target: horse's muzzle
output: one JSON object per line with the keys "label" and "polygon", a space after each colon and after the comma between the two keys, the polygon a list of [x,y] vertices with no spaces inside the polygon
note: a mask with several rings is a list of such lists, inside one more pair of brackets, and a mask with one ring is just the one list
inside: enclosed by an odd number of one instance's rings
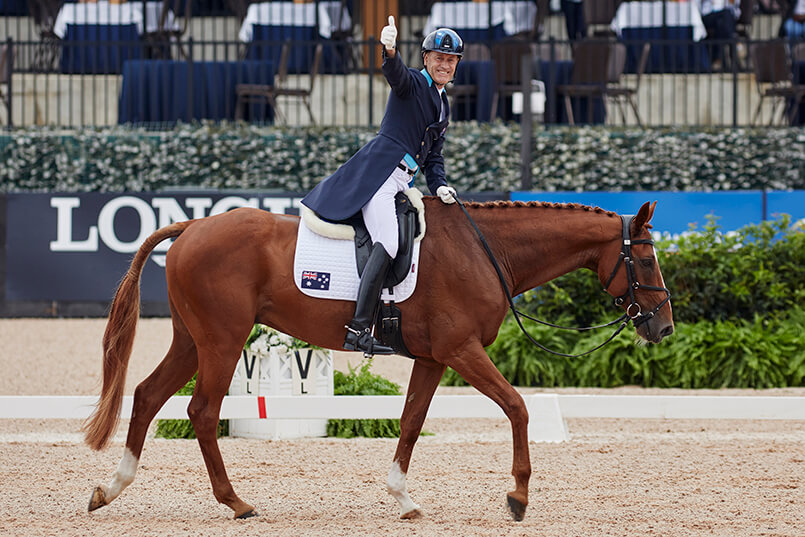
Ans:
{"label": "horse's muzzle", "polygon": [[655,317],[643,325],[645,326],[645,334],[641,334],[646,340],[652,343],[659,343],[666,337],[672,335],[674,331],[674,327],[672,322]]}

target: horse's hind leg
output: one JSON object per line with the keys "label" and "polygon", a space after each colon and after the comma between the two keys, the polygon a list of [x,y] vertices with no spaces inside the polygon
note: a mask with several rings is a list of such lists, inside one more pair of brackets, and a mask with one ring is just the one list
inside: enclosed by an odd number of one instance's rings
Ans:
{"label": "horse's hind leg", "polygon": [[445,366],[432,362],[424,362],[420,360],[416,360],[411,374],[405,406],[400,421],[400,428],[401,432],[394,458],[387,480],[387,488],[389,492],[400,504],[400,518],[416,518],[422,515],[419,506],[410,499],[407,489],[406,477],[413,449],[421,431],[432,397],[445,370]]}
{"label": "horse's hind leg", "polygon": [[528,501],[528,485],[531,473],[531,467],[528,449],[527,427],[528,423],[528,412],[522,397],[501,374],[489,358],[479,342],[468,342],[462,346],[449,350],[450,355],[445,363],[450,366],[474,387],[497,403],[511,421],[513,440],[513,461],[512,474],[515,479],[516,489],[507,494],[507,504],[513,519],[519,521],[523,519]]}
{"label": "horse's hind leg", "polygon": [[99,485],[93,492],[88,509],[92,511],[113,501],[134,479],[148,428],[155,415],[167,400],[172,395],[190,379],[197,368],[197,357],[194,343],[188,334],[174,326],[173,340],[170,348],[163,360],[147,378],[138,385],[135,391],[132,413],[124,453],[117,470],[108,485]]}
{"label": "horse's hind leg", "polygon": [[211,482],[215,499],[233,509],[235,518],[246,518],[257,514],[253,507],[240,499],[235,492],[228,478],[217,440],[217,431],[222,401],[230,383],[246,334],[238,344],[220,346],[214,351],[207,345],[203,347],[199,344],[199,371],[194,394],[188,407],[188,413],[194,428]]}

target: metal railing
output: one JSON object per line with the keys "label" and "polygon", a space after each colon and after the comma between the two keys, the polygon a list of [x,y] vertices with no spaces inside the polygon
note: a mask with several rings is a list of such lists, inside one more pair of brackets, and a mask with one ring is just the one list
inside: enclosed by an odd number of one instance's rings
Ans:
{"label": "metal railing", "polygon": [[[305,5],[294,2],[255,4],[249,0],[129,0],[128,7],[62,3],[58,0],[31,0],[28,11],[0,17],[0,41],[12,44],[14,67],[8,94],[14,97],[7,111],[0,108],[0,123],[19,125],[53,125],[61,127],[106,126],[130,121],[156,128],[169,127],[177,121],[242,118],[252,122],[359,126],[378,125],[382,117],[388,88],[379,71],[380,48],[372,34],[378,34],[387,13],[398,13],[399,47],[410,67],[421,67],[419,45],[435,4],[423,1],[377,2],[320,0]],[[749,52],[752,43],[776,38],[782,14],[759,11],[741,19],[741,39],[696,41],[671,38],[672,11],[692,21],[699,17],[695,3],[644,2],[637,17],[661,21],[662,30],[651,36],[649,62],[641,74],[639,67],[643,42],[622,40],[626,53],[624,69],[610,66],[605,92],[588,91],[578,87],[586,69],[573,60],[576,43],[567,41],[564,15],[544,8],[557,2],[533,1],[537,9],[533,20],[516,20],[513,28],[493,27],[494,0],[477,9],[488,11],[490,39],[496,31],[519,32],[533,50],[532,72],[538,101],[546,104],[534,110],[536,121],[549,125],[572,122],[635,126],[744,126],[752,124],[763,89],[757,85]],[[521,55],[499,53],[496,41],[470,44],[457,74],[456,85],[453,89],[453,120],[520,120],[518,86],[529,87],[516,77]],[[287,88],[309,89],[310,115],[303,100],[283,97],[276,102],[280,114],[259,103],[241,109],[237,100],[237,83],[277,83],[282,46],[288,38],[295,64],[282,84]],[[77,19],[93,9],[108,9],[107,18],[114,18],[111,10],[128,9],[140,17],[133,17],[138,36],[66,36],[70,26],[56,16],[63,11]],[[252,35],[245,40],[243,34],[262,8],[291,27],[299,27],[300,17],[315,20],[312,35]],[[472,25],[471,9],[443,1],[444,23]],[[760,108],[759,123],[798,123],[798,112],[782,121],[768,98]],[[312,86],[307,72],[317,43],[324,44],[322,67]],[[790,84],[798,82],[800,59],[792,46]],[[730,61],[714,67],[709,60],[722,55]],[[792,98],[782,104],[792,111]],[[258,61],[262,64],[232,64]]]}
{"label": "metal railing", "polygon": [[[10,107],[14,126],[49,125],[63,127],[106,126],[130,121],[158,128],[180,121],[236,119],[236,84],[253,83],[308,89],[313,120],[300,100],[288,99],[277,101],[283,123],[355,126],[379,125],[389,90],[376,63],[380,50],[375,40],[331,42],[313,41],[197,41],[192,39],[163,45],[131,41],[107,41],[101,46],[89,40],[57,43],[9,39],[7,43],[15,58],[9,93],[14,96]],[[508,41],[480,44],[482,52],[468,53],[460,64],[453,98],[453,120],[491,120],[492,100],[497,101],[495,119],[520,121],[512,106],[521,85],[517,72],[521,55],[498,50],[505,46],[528,47],[533,59],[533,78],[542,82],[536,91],[544,91],[545,107],[534,109],[536,121],[549,125],[570,122],[565,95],[569,95],[574,123],[597,123],[643,127],[686,126],[742,127],[752,125],[760,103],[758,124],[800,124],[799,112],[782,120],[781,108],[792,113],[795,93],[776,100],[760,98],[766,87],[759,85],[751,51],[764,41],[734,40],[700,43],[678,40],[620,41],[623,67],[613,67],[615,52],[605,59],[609,65],[600,92],[585,93],[579,85],[595,83],[592,60],[579,59],[579,46],[566,41],[553,40],[545,42]],[[780,41],[789,58],[775,74],[776,86],[797,87],[805,75],[804,46]],[[421,68],[418,40],[399,43],[401,55],[412,67]],[[240,116],[247,121],[270,122],[275,118],[270,110],[251,108]],[[309,71],[315,45],[324,42],[324,55],[312,86]],[[283,44],[291,46],[288,76],[280,82],[278,73]],[[728,60],[716,70],[708,59],[708,48],[722,47]],[[614,89],[627,90],[628,98],[617,100]],[[598,41],[595,46],[600,49],[614,46],[612,41]],[[649,56],[641,67],[645,42],[650,46]],[[177,113],[176,106],[187,106],[185,115]],[[140,114],[127,114],[125,110],[137,110]]]}

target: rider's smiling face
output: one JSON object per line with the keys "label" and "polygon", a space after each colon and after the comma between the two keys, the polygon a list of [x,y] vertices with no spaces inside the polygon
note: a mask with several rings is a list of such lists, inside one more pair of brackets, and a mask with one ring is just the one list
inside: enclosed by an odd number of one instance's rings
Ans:
{"label": "rider's smiling face", "polygon": [[436,51],[427,51],[424,57],[424,64],[427,70],[437,87],[440,89],[450,81],[454,77],[455,71],[459,61],[459,56],[451,54],[447,54]]}

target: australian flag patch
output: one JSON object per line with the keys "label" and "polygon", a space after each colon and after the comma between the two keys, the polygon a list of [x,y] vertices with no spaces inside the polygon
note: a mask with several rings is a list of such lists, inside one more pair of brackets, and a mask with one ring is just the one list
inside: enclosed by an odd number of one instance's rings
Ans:
{"label": "australian flag patch", "polygon": [[307,271],[303,271],[301,281],[302,288],[306,289],[321,290],[329,290],[330,282],[330,272]]}

